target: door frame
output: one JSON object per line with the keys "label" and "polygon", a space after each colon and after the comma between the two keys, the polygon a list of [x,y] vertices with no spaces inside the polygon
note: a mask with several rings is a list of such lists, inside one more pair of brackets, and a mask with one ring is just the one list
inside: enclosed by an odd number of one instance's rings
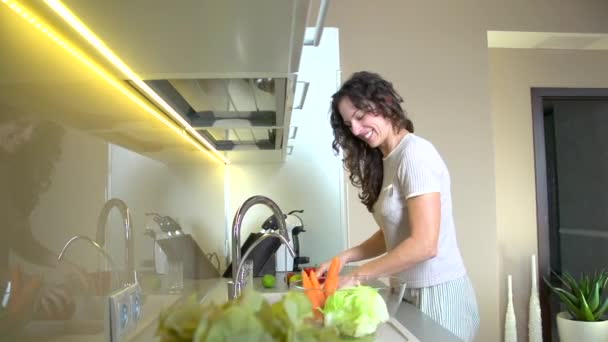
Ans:
{"label": "door frame", "polygon": [[[561,100],[608,99],[608,88],[561,88],[531,87],[534,156],[535,164],[535,179],[537,222],[538,260],[538,276],[546,276],[550,274],[550,242],[548,193],[546,175],[547,175],[545,142],[543,100]],[[543,340],[551,342],[551,335],[553,319],[550,315],[550,294],[548,286],[543,281],[539,281],[539,296],[541,308],[543,335]]]}

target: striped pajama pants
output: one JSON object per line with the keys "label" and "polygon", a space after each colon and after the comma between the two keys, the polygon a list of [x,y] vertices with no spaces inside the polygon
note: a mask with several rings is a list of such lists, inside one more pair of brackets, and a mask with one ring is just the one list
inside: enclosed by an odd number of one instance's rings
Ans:
{"label": "striped pajama pants", "polygon": [[474,291],[470,278],[466,275],[458,279],[434,286],[422,288],[410,289],[406,289],[404,299],[418,308],[429,317],[464,341],[473,341],[479,328],[479,315]]}

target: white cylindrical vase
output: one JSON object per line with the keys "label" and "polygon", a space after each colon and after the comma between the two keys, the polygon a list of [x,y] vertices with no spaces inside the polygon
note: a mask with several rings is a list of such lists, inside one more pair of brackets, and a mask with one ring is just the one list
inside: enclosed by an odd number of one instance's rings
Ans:
{"label": "white cylindrical vase", "polygon": [[517,342],[517,337],[516,318],[514,310],[512,288],[512,276],[508,274],[508,286],[507,293],[508,297],[507,306],[505,317],[504,342]]}
{"label": "white cylindrical vase", "polygon": [[531,261],[531,290],[529,302],[528,332],[529,338],[529,342],[543,342],[542,329],[542,323],[541,312],[538,293],[537,276],[537,271],[536,256],[532,254]]}

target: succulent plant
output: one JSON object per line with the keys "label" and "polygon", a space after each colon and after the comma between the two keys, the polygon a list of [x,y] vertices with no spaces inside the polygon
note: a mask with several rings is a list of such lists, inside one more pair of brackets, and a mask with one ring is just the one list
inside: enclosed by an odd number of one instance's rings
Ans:
{"label": "succulent plant", "polygon": [[567,272],[564,272],[560,277],[556,272],[552,272],[561,283],[561,287],[552,285],[545,277],[545,282],[549,287],[559,298],[561,302],[565,304],[567,310],[573,319],[579,321],[600,321],[604,320],[604,316],[608,309],[608,297],[604,291],[608,283],[608,272],[603,270],[592,275],[586,274],[582,274],[578,281]]}

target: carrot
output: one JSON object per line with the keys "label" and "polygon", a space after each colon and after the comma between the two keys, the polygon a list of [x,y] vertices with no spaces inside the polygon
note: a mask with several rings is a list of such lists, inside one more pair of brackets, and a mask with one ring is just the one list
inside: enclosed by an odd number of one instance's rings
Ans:
{"label": "carrot", "polygon": [[322,306],[320,294],[322,295],[321,291],[314,288],[311,280],[305,271],[302,271],[302,282],[305,289],[305,293],[308,297],[311,302],[315,318],[322,319],[322,314],[319,310]]}
{"label": "carrot", "polygon": [[314,270],[311,270],[309,276],[309,277],[314,288],[319,289],[321,288],[318,278]]}
{"label": "carrot", "polygon": [[16,264],[18,265],[10,266],[10,270],[12,283],[12,287],[13,291],[20,291],[23,285],[22,274],[21,270],[20,265]]}
{"label": "carrot", "polygon": [[327,297],[331,296],[337,289],[338,287],[339,278],[338,278],[341,265],[341,261],[338,257],[334,257],[330,265],[324,285],[325,292]]}
{"label": "carrot", "polygon": [[15,287],[12,287],[11,295],[7,310],[11,316],[24,318],[29,312],[33,306],[35,301],[37,292],[42,284],[42,278],[39,276],[30,276],[22,273],[21,268],[19,266],[12,270],[12,280],[15,284],[20,286],[19,288]]}
{"label": "carrot", "polygon": [[321,303],[320,303],[323,308],[326,298],[325,294],[320,284],[317,276],[314,270],[311,270],[310,273],[309,277],[311,281],[312,285],[317,291],[319,293],[318,297],[320,298]]}

